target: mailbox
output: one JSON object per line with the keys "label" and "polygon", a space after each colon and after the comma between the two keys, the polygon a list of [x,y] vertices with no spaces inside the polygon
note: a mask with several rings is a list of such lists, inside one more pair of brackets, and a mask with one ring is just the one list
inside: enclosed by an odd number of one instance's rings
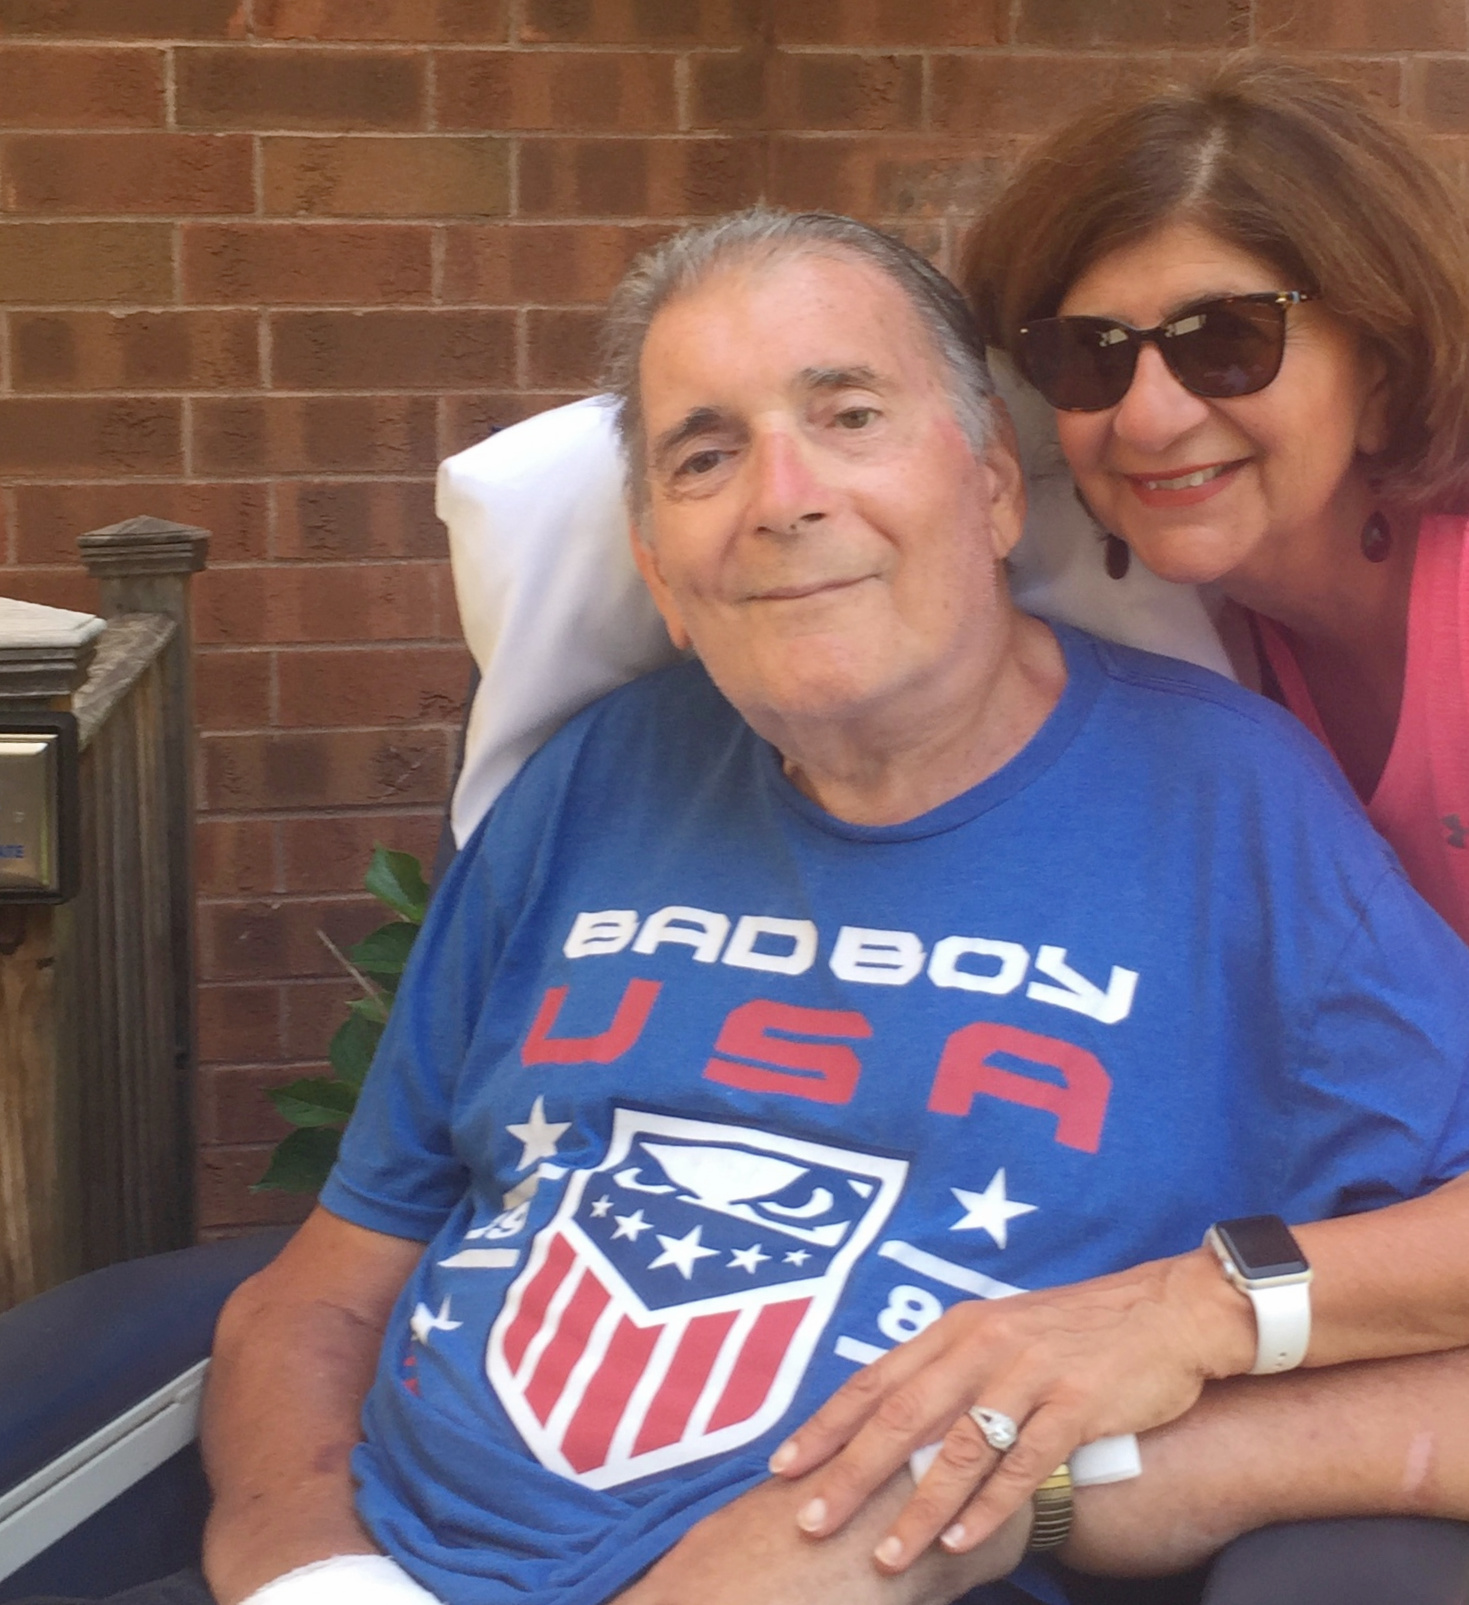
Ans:
{"label": "mailbox", "polygon": [[71,900],[78,888],[79,854],[78,757],[77,723],[73,714],[59,713],[38,715],[0,714],[0,902],[55,903]]}

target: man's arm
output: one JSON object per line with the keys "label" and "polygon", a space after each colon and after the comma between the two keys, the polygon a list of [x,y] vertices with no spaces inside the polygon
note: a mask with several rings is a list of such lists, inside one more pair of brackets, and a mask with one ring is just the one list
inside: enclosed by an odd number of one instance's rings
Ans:
{"label": "man's arm", "polygon": [[205,1533],[205,1573],[220,1605],[234,1605],[261,1585],[295,1568],[336,1555],[376,1553],[377,1548],[356,1517],[348,1459],[360,1436],[359,1414],[376,1367],[386,1322],[400,1290],[422,1254],[423,1244],[359,1228],[318,1207],[274,1263],[239,1287],[224,1309],[217,1332],[202,1421],[202,1449],[215,1500]]}
{"label": "man's arm", "polygon": [[1270,1523],[1338,1516],[1412,1515],[1469,1519],[1469,1349],[1447,1353],[1210,1384],[1190,1413],[1141,1437],[1143,1475],[1133,1481],[1077,1491],[1076,1524],[1061,1557],[1080,1570],[1137,1576],[1173,1573],[1199,1564],[1235,1537]]}

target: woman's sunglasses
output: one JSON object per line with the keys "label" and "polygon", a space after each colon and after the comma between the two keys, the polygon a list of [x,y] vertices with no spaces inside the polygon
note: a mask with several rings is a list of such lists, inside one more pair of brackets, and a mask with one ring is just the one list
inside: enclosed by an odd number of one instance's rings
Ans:
{"label": "woman's sunglasses", "polygon": [[1278,374],[1283,356],[1287,308],[1316,298],[1311,292],[1289,291],[1237,295],[1202,301],[1152,329],[1137,329],[1119,321],[1097,317],[1065,316],[1035,320],[1019,329],[1016,356],[1025,376],[1055,408],[1068,411],[1099,412],[1120,404],[1132,382],[1141,345],[1151,341],[1178,382],[1193,395],[1214,400],[1251,394],[1268,386]]}

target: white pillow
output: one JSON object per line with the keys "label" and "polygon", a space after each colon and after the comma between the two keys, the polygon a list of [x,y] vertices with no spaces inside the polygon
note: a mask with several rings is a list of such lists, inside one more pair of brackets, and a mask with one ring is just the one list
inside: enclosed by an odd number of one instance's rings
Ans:
{"label": "white pillow", "polygon": [[[461,846],[525,759],[574,713],[605,692],[676,656],[631,559],[613,400],[597,396],[536,415],[446,460],[439,470],[437,511],[449,530],[451,561],[464,636],[483,676],[469,718],[464,763],[452,802],[451,825]],[[1076,500],[1045,402],[998,367],[996,376],[1016,421],[1031,502],[1025,533],[1012,558],[1012,589],[1019,605],[1036,614],[1081,626],[1112,640],[1188,659],[1227,675],[1231,671],[1203,602],[1194,590],[1160,580],[1135,562],[1121,582],[1106,576],[1098,533]]]}

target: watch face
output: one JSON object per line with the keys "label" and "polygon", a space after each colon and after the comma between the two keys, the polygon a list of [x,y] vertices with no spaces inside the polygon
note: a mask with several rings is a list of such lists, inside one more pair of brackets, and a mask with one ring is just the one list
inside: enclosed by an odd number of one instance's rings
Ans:
{"label": "watch face", "polygon": [[1279,1216],[1261,1215],[1217,1223],[1215,1229],[1239,1272],[1248,1281],[1282,1277],[1305,1272],[1309,1267],[1292,1235]]}

